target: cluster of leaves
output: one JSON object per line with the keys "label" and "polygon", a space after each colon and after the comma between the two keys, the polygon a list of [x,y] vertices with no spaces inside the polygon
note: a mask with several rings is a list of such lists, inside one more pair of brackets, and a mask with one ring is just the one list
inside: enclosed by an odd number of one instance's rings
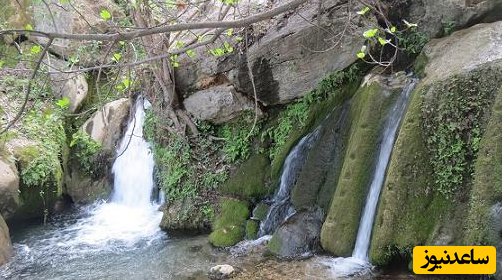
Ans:
{"label": "cluster of leaves", "polygon": [[399,41],[401,47],[406,54],[413,57],[418,55],[422,50],[425,45],[429,42],[430,38],[426,35],[418,30],[413,28],[406,32],[398,32],[397,37]]}
{"label": "cluster of leaves", "polygon": [[79,130],[72,135],[72,139],[69,146],[73,149],[73,155],[81,168],[82,169],[89,174],[94,174],[95,160],[101,150],[101,145],[92,139],[92,137],[82,130]]}
{"label": "cluster of leaves", "polygon": [[472,175],[474,162],[478,151],[485,123],[485,114],[501,84],[499,76],[501,71],[476,71],[467,75],[459,76],[450,79],[445,82],[441,82],[433,86],[428,94],[433,93],[433,99],[425,100],[422,106],[423,119],[422,123],[426,136],[426,141],[431,157],[430,161],[435,173],[435,186],[440,193],[450,197],[461,187],[468,182]]}
{"label": "cluster of leaves", "polygon": [[236,120],[225,124],[219,128],[219,136],[225,139],[223,147],[223,151],[226,156],[226,161],[229,163],[233,163],[240,159],[246,159],[250,156],[252,143],[253,139],[258,135],[261,127],[261,123],[258,123],[254,128],[252,127],[253,119],[251,112],[247,112]]}

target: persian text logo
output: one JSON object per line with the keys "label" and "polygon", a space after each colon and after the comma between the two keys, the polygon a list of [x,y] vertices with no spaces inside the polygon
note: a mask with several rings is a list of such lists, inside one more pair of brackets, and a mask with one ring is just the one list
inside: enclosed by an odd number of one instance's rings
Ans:
{"label": "persian text logo", "polygon": [[494,274],[496,270],[496,249],[492,246],[416,246],[413,250],[413,271],[417,274]]}

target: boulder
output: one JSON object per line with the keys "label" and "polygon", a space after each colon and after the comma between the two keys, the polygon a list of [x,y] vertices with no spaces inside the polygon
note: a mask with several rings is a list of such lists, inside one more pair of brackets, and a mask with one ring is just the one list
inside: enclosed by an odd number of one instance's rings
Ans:
{"label": "boulder", "polygon": [[70,196],[73,202],[79,204],[89,204],[94,202],[99,199],[106,199],[110,194],[112,190],[112,186],[109,181],[107,175],[103,178],[94,179],[84,174],[79,170],[72,169],[70,174],[66,174],[65,181],[65,193]]}
{"label": "boulder", "polygon": [[196,199],[190,198],[186,198],[182,200],[177,200],[162,207],[163,215],[160,225],[160,227],[170,233],[174,233],[188,230],[197,232],[198,231],[206,231],[210,226],[210,220],[208,216],[204,214],[201,208],[206,203],[203,201],[199,201]]}
{"label": "boulder", "polygon": [[[50,7],[50,11],[43,2],[33,3],[33,18],[34,28],[39,31],[46,32],[56,32],[77,34],[94,33],[105,33],[110,30],[109,22],[101,18],[100,13],[103,9],[109,11],[115,23],[125,16],[120,7],[112,0],[75,0],[63,2],[56,0],[48,0],[46,4]],[[80,47],[89,47],[88,43],[83,43],[75,40],[57,39],[52,43],[51,50],[61,56],[67,58],[71,56],[83,63],[95,62],[100,59],[99,56],[92,55],[92,46],[90,51],[84,52],[78,52]],[[39,43],[43,44],[47,43],[47,38],[41,37],[37,39]],[[83,55],[87,52],[87,56]]]}
{"label": "boulder", "polygon": [[[0,158],[0,214],[6,218],[10,217],[15,213],[19,206],[19,177],[18,172],[15,166],[6,159]],[[1,256],[0,258],[0,264],[1,262]]]}
{"label": "boulder", "polygon": [[126,125],[128,118],[131,105],[130,99],[125,98],[113,101],[106,104],[92,115],[90,119],[85,122],[82,127],[83,131],[84,131],[91,136],[93,140],[101,144],[103,150],[115,151],[118,144],[122,136],[123,127]]}
{"label": "boulder", "polygon": [[223,279],[227,279],[233,276],[236,272],[235,268],[230,265],[226,264],[222,264],[224,265],[217,265],[211,268],[209,273],[208,275],[210,279],[214,279],[218,280]]}
{"label": "boulder", "polygon": [[[316,87],[321,79],[325,77],[326,73],[342,70],[357,60],[356,54],[364,42],[364,37],[360,35],[366,26],[359,17],[352,17],[354,30],[346,34],[338,43],[338,37],[334,35],[342,33],[346,22],[347,4],[339,1],[323,1],[323,7],[326,12],[322,14],[323,29],[313,25],[310,21],[317,22],[318,10],[318,2],[309,2],[298,9],[298,13],[287,13],[254,26],[256,33],[253,38],[254,42],[246,53],[242,54],[217,58],[202,54],[197,59],[181,61],[182,66],[176,69],[176,84],[182,93],[192,92],[223,83],[227,80],[239,91],[249,96],[254,96],[253,86],[249,74],[248,61],[256,87],[258,100],[266,106],[284,104],[307,94]],[[353,14],[361,8],[357,3],[351,7]],[[283,5],[285,1],[275,1],[272,6]]]}
{"label": "boulder", "polygon": [[502,65],[502,50],[500,46],[502,43],[502,21],[488,24],[479,24],[467,29],[458,31],[445,38],[432,40],[424,47],[422,59],[428,61],[423,70],[426,77],[424,83],[430,84],[435,81],[442,80],[457,74],[465,73],[478,68],[484,65],[497,66]]}
{"label": "boulder", "polygon": [[9,230],[2,216],[0,214],[0,266],[4,264],[9,261],[12,256],[12,249],[10,237],[9,232]]}
{"label": "boulder", "polygon": [[[243,95],[235,90],[234,86],[227,84],[216,86],[208,89],[199,91],[191,95],[183,101],[186,111],[198,119],[209,121],[216,124],[220,124],[240,116],[244,112],[250,110],[254,110],[255,106],[253,102]],[[258,107],[258,116],[264,115]]]}
{"label": "boulder", "polygon": [[437,37],[447,35],[445,29],[449,25],[456,29],[460,29],[467,26],[482,22],[491,22],[502,19],[502,0],[450,0],[446,1],[426,0],[422,1],[410,1],[409,6],[404,8],[409,11],[408,20],[418,24],[420,30],[427,35],[431,37]]}
{"label": "boulder", "polygon": [[[79,107],[87,96],[89,87],[86,79],[83,74],[66,74],[61,72],[57,72],[50,75],[50,82],[51,88],[53,92],[58,99],[64,98],[68,98],[70,102],[69,105],[69,110],[74,113]],[[45,63],[57,69],[66,69],[67,62],[58,59],[50,55],[50,59],[46,59]]]}
{"label": "boulder", "polygon": [[280,257],[287,258],[305,257],[312,254],[320,248],[320,238],[321,228],[324,217],[323,211],[319,209],[317,210],[301,210],[286,220],[274,233],[269,243],[269,251],[274,254]]}

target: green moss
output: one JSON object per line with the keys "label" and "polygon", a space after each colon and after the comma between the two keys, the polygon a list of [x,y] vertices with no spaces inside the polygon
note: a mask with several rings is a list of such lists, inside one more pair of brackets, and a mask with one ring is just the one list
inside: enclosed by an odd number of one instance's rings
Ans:
{"label": "green moss", "polygon": [[224,247],[233,246],[244,238],[245,234],[245,224],[250,215],[249,206],[247,202],[231,198],[226,198],[224,197],[220,199],[220,208],[213,224],[213,230],[209,237],[210,243],[218,247]]}
{"label": "green moss", "polygon": [[421,78],[425,77],[425,68],[428,62],[428,59],[426,55],[422,52],[417,58],[414,63],[414,73],[420,77]]}
{"label": "green moss", "polygon": [[258,221],[252,220],[248,220],[246,223],[246,239],[255,239],[258,237],[259,223]]}
{"label": "green moss", "polygon": [[248,199],[259,199],[270,193],[271,189],[267,187],[267,184],[270,176],[269,170],[270,164],[267,155],[263,154],[255,154],[236,168],[236,170],[232,172],[228,180],[222,185],[220,190],[224,194],[236,196]]}
{"label": "green moss", "polygon": [[382,190],[378,211],[375,220],[370,250],[370,261],[377,265],[387,265],[396,257],[410,258],[413,247],[417,245],[424,245],[432,234],[438,221],[444,218],[443,213],[451,211],[444,196],[438,196],[430,190],[432,182],[432,172],[427,151],[420,124],[421,118],[421,108],[423,96],[420,95],[420,88],[413,93],[408,110],[405,116],[397,138],[387,172],[387,177]]}
{"label": "green moss", "polygon": [[264,203],[259,203],[255,208],[253,212],[253,218],[260,221],[263,221],[268,213],[270,206]]}
{"label": "green moss", "polygon": [[381,129],[383,125],[384,118],[396,94],[392,94],[388,98],[389,92],[385,92],[377,82],[370,85],[363,87],[356,93],[353,99],[350,113],[351,125],[349,143],[341,173],[331,206],[321,232],[321,243],[323,248],[338,256],[349,256],[354,245],[362,209],[371,177]]}
{"label": "green moss", "polygon": [[282,246],[282,241],[278,236],[277,234],[274,234],[270,240],[268,244],[268,250],[270,253],[278,255],[279,251],[280,253],[280,249]]}
{"label": "green moss", "polygon": [[491,218],[491,210],[494,204],[502,200],[502,101],[502,91],[499,91],[492,109],[491,116],[480,144],[480,149],[475,166],[473,185],[471,193],[469,215],[466,224],[465,245],[495,245],[498,238],[497,233],[492,231],[493,222]]}

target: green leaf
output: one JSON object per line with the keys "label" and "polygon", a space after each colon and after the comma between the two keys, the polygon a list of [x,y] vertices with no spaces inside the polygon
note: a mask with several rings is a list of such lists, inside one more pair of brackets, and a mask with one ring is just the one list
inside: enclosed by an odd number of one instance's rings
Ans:
{"label": "green leaf", "polygon": [[362,15],[364,15],[368,13],[371,9],[367,6],[361,10],[357,12],[357,14]]}
{"label": "green leaf", "polygon": [[33,26],[32,25],[28,23],[27,25],[26,23],[25,30],[32,31],[33,30]]}
{"label": "green leaf", "polygon": [[105,20],[107,20],[111,19],[111,14],[108,10],[104,9],[100,11],[100,17]]}
{"label": "green leaf", "polygon": [[379,42],[382,46],[387,44],[388,42],[389,44],[389,40],[387,40],[381,37],[378,37],[378,40]]}
{"label": "green leaf", "polygon": [[181,41],[178,41],[176,44],[177,48],[182,48],[184,45],[185,44]]}
{"label": "green leaf", "polygon": [[234,40],[236,41],[234,42],[240,42],[244,39],[243,38],[242,36],[236,36]]}
{"label": "green leaf", "polygon": [[403,19],[403,21],[408,28],[417,27],[418,25],[414,23],[411,23],[406,20]]}
{"label": "green leaf", "polygon": [[363,59],[365,57],[365,53],[363,52],[358,52],[357,55],[358,58]]}
{"label": "green leaf", "polygon": [[68,0],[60,0],[60,3],[67,3],[70,1]]}
{"label": "green leaf", "polygon": [[41,46],[36,45],[32,47],[30,51],[31,54],[37,54],[41,52],[42,48]]}
{"label": "green leaf", "polygon": [[187,50],[186,53],[190,58],[194,58],[196,55],[196,54],[194,50]]}
{"label": "green leaf", "polygon": [[122,83],[127,89],[131,84],[131,80],[129,78],[125,78],[122,82]]}
{"label": "green leaf", "polygon": [[397,30],[398,29],[394,26],[393,25],[390,29],[391,34],[392,33],[395,33]]}
{"label": "green leaf", "polygon": [[235,50],[234,49],[228,42],[224,42],[224,46],[227,53],[231,53]]}
{"label": "green leaf", "polygon": [[230,37],[233,35],[233,29],[229,29],[228,31],[227,29],[226,35]]}
{"label": "green leaf", "polygon": [[62,108],[67,108],[70,103],[70,99],[67,97],[65,97],[61,99],[56,102],[56,104],[59,108],[64,109]]}
{"label": "green leaf", "polygon": [[0,68],[4,66],[5,64],[5,62],[4,61],[0,61]]}
{"label": "green leaf", "polygon": [[113,57],[112,59],[116,62],[120,61],[122,57],[123,56],[119,53],[115,53],[114,52]]}
{"label": "green leaf", "polygon": [[178,68],[180,64],[178,64],[180,63],[176,61],[172,63],[172,65],[174,68]]}
{"label": "green leaf", "polygon": [[220,56],[224,55],[225,51],[221,48],[216,48],[218,49],[212,49],[211,48],[210,53],[215,56]]}
{"label": "green leaf", "polygon": [[364,37],[367,38],[371,38],[375,36],[378,32],[378,29],[372,29],[365,31],[363,34]]}

